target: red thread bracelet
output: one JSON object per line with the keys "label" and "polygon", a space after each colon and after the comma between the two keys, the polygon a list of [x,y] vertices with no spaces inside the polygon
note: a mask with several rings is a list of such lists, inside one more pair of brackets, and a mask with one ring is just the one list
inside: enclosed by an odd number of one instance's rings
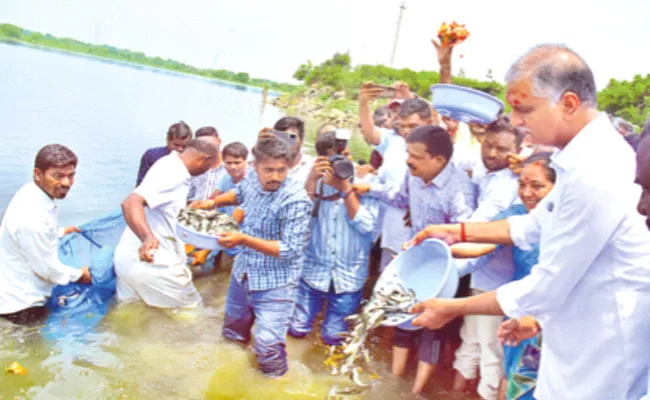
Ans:
{"label": "red thread bracelet", "polygon": [[466,242],[466,235],[465,224],[464,222],[460,224],[460,238],[461,242]]}

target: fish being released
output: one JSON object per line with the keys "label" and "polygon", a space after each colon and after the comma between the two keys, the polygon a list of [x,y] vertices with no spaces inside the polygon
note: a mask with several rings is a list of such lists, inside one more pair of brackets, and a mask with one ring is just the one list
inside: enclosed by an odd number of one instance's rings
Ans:
{"label": "fish being released", "polygon": [[[369,382],[362,382],[361,375],[364,363],[369,371],[371,362],[369,350],[365,345],[368,334],[385,320],[403,317],[409,315],[408,311],[416,302],[415,291],[406,289],[397,279],[392,279],[376,287],[372,297],[363,308],[360,313],[349,316],[346,320],[354,325],[350,332],[342,334],[345,339],[342,345],[338,347],[331,347],[329,357],[324,363],[331,368],[331,373],[335,375],[348,376],[359,387],[365,388],[369,386]],[[334,398],[338,395],[343,396],[354,390],[349,388],[343,388],[333,387],[328,398]],[[372,373],[370,378],[377,375]]]}
{"label": "fish being released", "polygon": [[184,226],[198,232],[214,236],[219,233],[225,232],[240,231],[239,224],[232,217],[215,209],[205,210],[187,207],[181,210],[177,218],[178,222]]}

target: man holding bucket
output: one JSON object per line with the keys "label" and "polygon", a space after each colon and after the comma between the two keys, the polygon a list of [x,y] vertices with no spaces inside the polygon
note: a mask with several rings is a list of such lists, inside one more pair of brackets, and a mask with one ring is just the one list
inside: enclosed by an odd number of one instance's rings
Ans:
{"label": "man holding bucket", "polygon": [[[416,236],[416,242],[428,237],[443,238],[449,243],[464,242],[515,244],[521,248],[530,248],[532,243],[540,242],[540,259],[529,276],[505,285],[494,291],[464,299],[431,299],[414,307],[412,312],[421,312],[413,324],[436,329],[460,315],[506,315],[512,318],[534,316],[545,333],[535,398],[542,400],[561,399],[639,399],[646,391],[650,324],[650,235],[643,219],[635,210],[640,189],[634,184],[635,165],[633,151],[611,125],[607,116],[597,111],[595,78],[586,63],[573,51],[562,45],[540,45],[514,63],[507,75],[509,104],[513,107],[512,124],[530,129],[535,142],[560,148],[552,158],[552,163],[558,174],[558,181],[552,192],[529,214],[492,222],[467,224],[429,226]],[[502,339],[509,341],[518,331],[516,324],[512,331],[504,333]],[[602,160],[617,160],[610,164]]]}

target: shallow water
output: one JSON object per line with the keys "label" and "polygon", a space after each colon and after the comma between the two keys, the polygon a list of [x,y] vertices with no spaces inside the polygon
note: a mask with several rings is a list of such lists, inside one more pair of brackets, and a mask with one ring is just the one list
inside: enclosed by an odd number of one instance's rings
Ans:
{"label": "shallow water", "polygon": [[[6,367],[15,360],[29,371],[27,375],[0,374],[0,398],[5,399],[222,399],[265,399],[323,399],[334,384],[347,385],[348,380],[327,374],[324,363],[327,349],[321,345],[314,334],[302,340],[289,339],[290,372],[281,379],[269,379],[258,373],[252,352],[239,345],[225,341],[221,336],[223,313],[229,270],[225,268],[215,274],[197,279],[196,285],[204,299],[204,306],[198,310],[175,312],[152,309],[138,303],[119,305],[109,313],[93,332],[82,339],[66,338],[56,342],[45,342],[38,331],[13,326],[4,322],[0,323],[0,366]],[[383,336],[374,335],[371,348],[375,367],[381,378],[359,399],[410,399],[410,379],[398,380],[390,376],[388,347]],[[449,398],[443,387],[448,387],[449,372],[441,371],[438,381],[427,394],[428,398]]]}

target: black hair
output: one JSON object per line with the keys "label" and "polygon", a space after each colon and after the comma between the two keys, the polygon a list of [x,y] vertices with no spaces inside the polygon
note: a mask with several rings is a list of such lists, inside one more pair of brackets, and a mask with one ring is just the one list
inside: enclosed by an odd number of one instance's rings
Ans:
{"label": "black hair", "polygon": [[502,115],[489,125],[485,128],[485,134],[506,132],[512,134],[515,138],[515,142],[517,149],[521,146],[524,136],[522,130],[512,125],[508,116]]}
{"label": "black hair", "polygon": [[211,126],[205,126],[207,127],[202,127],[198,129],[195,133],[195,137],[198,138],[198,137],[211,136],[219,138],[219,134],[216,128],[215,128]]}
{"label": "black hair", "polygon": [[551,161],[550,158],[552,154],[551,152],[539,152],[541,153],[536,153],[530,156],[522,162],[522,167],[534,163],[541,166],[545,169],[547,179],[555,185],[556,179],[556,172],[550,165]]}
{"label": "black hair", "polygon": [[240,142],[232,142],[225,146],[222,151],[222,157],[228,156],[236,158],[242,158],[246,160],[248,156],[248,150],[246,146]]}
{"label": "black hair", "polygon": [[384,106],[380,107],[379,107],[374,111],[373,116],[373,122],[376,127],[383,127],[386,122],[392,117],[392,112],[388,107]]}
{"label": "black hair", "polygon": [[453,144],[449,135],[446,130],[438,126],[426,125],[414,129],[407,139],[407,143],[421,143],[425,145],[427,153],[432,157],[440,155],[449,160],[453,153]]}
{"label": "black hair", "polygon": [[70,166],[77,167],[78,159],[74,152],[65,146],[58,144],[49,144],[40,149],[35,158],[34,167],[45,173],[49,168],[58,168]]}
{"label": "black hair", "polygon": [[184,121],[180,121],[171,125],[167,132],[167,139],[168,141],[176,139],[192,139],[192,130]]}
{"label": "black hair", "polygon": [[262,162],[268,159],[283,159],[290,163],[292,155],[292,150],[286,141],[273,137],[261,137],[253,148],[252,153],[255,158],[255,161]]}
{"label": "black hair", "polygon": [[402,118],[406,118],[413,114],[418,114],[423,120],[432,118],[432,112],[431,105],[424,100],[418,98],[416,99],[408,99],[404,101],[400,104],[399,111],[399,116]]}
{"label": "black hair", "polygon": [[304,130],[305,126],[304,121],[298,118],[294,117],[283,117],[277,121],[273,127],[273,129],[280,131],[284,131],[285,132],[292,128],[296,129],[301,140],[304,140]]}
{"label": "black hair", "polygon": [[214,137],[206,136],[208,137],[201,137],[192,139],[188,141],[185,147],[184,151],[191,149],[211,157],[219,155],[219,144],[215,143],[215,139],[211,139]]}

